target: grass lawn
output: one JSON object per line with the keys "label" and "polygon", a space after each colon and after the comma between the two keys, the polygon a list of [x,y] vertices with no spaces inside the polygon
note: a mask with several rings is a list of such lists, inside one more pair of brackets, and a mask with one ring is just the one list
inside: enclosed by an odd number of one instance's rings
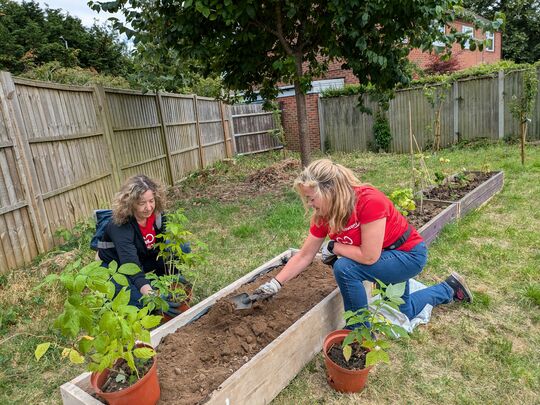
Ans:
{"label": "grass lawn", "polygon": [[[433,171],[441,169],[440,156],[449,159],[444,168],[449,173],[463,168],[505,170],[505,184],[503,190],[479,210],[471,213],[459,222],[447,226],[431,246],[428,264],[418,279],[427,284],[439,282],[453,269],[466,277],[475,294],[475,303],[468,305],[453,304],[434,309],[430,323],[417,329],[409,339],[394,343],[390,351],[392,363],[379,365],[371,372],[367,388],[361,394],[343,395],[332,391],[326,384],[322,355],[317,355],[275,400],[276,404],[437,403],[475,404],[480,403],[540,404],[540,198],[540,147],[528,146],[526,166],[521,167],[517,145],[479,145],[471,147],[447,149],[425,160]],[[200,279],[195,288],[195,301],[203,299],[290,247],[299,247],[307,233],[308,221],[298,198],[285,183],[252,193],[240,192],[252,174],[281,160],[282,156],[277,153],[238,158],[235,165],[222,163],[189,178],[178,190],[175,206],[184,208],[190,222],[189,229],[209,246],[208,263],[199,270]],[[61,342],[51,326],[63,300],[62,292],[53,289],[33,290],[46,274],[59,271],[64,265],[78,257],[89,261],[93,254],[87,247],[90,228],[84,224],[70,237],[67,245],[42,257],[32,266],[0,275],[0,404],[53,404],[61,402],[58,386],[82,372],[82,368],[65,363],[57,349],[50,350],[38,364],[33,357],[35,345],[53,337]],[[358,153],[354,154],[333,154],[332,158],[356,171],[362,178],[388,193],[397,187],[411,187],[410,159],[404,155]]]}

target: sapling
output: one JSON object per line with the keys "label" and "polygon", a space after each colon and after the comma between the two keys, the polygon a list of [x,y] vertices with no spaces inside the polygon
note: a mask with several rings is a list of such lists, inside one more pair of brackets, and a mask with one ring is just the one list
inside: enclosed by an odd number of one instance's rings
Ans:
{"label": "sapling", "polygon": [[[84,266],[79,260],[69,265],[60,275],[54,274],[48,275],[38,288],[51,283],[60,283],[67,292],[67,298],[64,303],[63,311],[53,324],[71,343],[66,347],[54,342],[46,342],[36,346],[35,355],[37,361],[45,354],[51,345],[59,346],[62,350],[62,356],[77,364],[86,363],[89,371],[100,372],[109,368],[114,373],[123,374],[114,368],[119,359],[123,359],[132,372],[130,382],[142,377],[139,372],[141,361],[151,359],[156,353],[151,347],[136,347],[136,342],[150,343],[150,329],[160,324],[162,317],[151,315],[147,305],[141,309],[129,304],[131,292],[127,289],[128,283],[126,275],[133,275],[140,271],[137,265],[130,263],[118,267],[116,262],[111,262],[108,267],[101,267],[101,262],[96,261]],[[113,280],[123,288],[117,294]]]}
{"label": "sapling", "polygon": [[[205,257],[206,245],[199,241],[195,240],[194,235],[186,229],[187,219],[182,210],[180,209],[174,212],[168,213],[165,229],[162,233],[157,235],[157,240],[155,247],[159,250],[158,257],[164,258],[166,273],[159,275],[152,272],[145,275],[156,293],[143,297],[145,302],[152,309],[157,309],[163,311],[168,311],[168,304],[164,298],[176,302],[183,302],[188,296],[187,286],[180,282],[179,275],[182,274],[191,284],[192,289],[198,276],[194,270],[195,266],[204,263]],[[186,246],[191,247],[188,252]]]}
{"label": "sapling", "polygon": [[399,306],[405,302],[401,298],[405,291],[406,283],[390,284],[388,286],[376,279],[378,287],[372,291],[376,297],[370,304],[370,308],[363,308],[356,311],[346,311],[344,314],[347,326],[354,326],[354,328],[345,338],[342,344],[343,355],[347,363],[353,354],[353,344],[355,343],[362,348],[369,350],[366,356],[366,367],[370,366],[382,361],[389,363],[389,357],[386,351],[390,345],[388,340],[400,337],[407,337],[408,333],[404,328],[393,324],[382,315],[382,309],[386,305],[399,311]]}

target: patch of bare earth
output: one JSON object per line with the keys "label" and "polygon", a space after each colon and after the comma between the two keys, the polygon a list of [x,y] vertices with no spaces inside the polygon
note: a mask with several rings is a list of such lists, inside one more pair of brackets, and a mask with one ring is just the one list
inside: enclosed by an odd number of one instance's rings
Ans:
{"label": "patch of bare earth", "polygon": [[299,161],[289,158],[262,169],[258,170],[251,174],[243,181],[234,182],[228,181],[219,181],[219,174],[214,178],[211,176],[204,176],[197,185],[185,187],[182,183],[178,186],[170,188],[169,193],[169,199],[172,201],[176,200],[199,199],[214,199],[223,202],[234,202],[246,198],[266,194],[276,194],[281,192],[283,188],[292,187],[294,181],[300,170],[300,165]]}

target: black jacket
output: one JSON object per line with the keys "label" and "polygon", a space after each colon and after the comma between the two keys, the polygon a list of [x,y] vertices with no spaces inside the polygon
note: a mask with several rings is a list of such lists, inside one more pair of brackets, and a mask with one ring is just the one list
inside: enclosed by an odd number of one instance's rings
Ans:
{"label": "black jacket", "polygon": [[[126,263],[134,263],[140,267],[142,271],[132,276],[128,276],[129,282],[139,289],[148,282],[144,274],[154,270],[158,274],[163,274],[165,270],[165,266],[163,260],[157,257],[158,253],[158,249],[147,249],[141,232],[135,217],[130,217],[127,223],[119,226],[110,221],[102,239],[105,242],[113,242],[115,247],[107,249],[99,249],[98,254],[101,260],[107,265],[113,260],[117,262],[119,266]],[[165,217],[162,215],[162,224],[159,230],[154,223],[154,228],[158,235],[165,227]]]}

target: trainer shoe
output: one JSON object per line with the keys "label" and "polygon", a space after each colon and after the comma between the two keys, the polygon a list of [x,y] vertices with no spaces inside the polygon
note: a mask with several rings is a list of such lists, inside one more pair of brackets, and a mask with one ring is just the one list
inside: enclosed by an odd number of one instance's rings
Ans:
{"label": "trainer shoe", "polygon": [[473,296],[466,283],[465,282],[464,278],[457,273],[452,271],[451,275],[444,281],[454,290],[453,300],[461,302],[462,301],[469,302],[473,302]]}

